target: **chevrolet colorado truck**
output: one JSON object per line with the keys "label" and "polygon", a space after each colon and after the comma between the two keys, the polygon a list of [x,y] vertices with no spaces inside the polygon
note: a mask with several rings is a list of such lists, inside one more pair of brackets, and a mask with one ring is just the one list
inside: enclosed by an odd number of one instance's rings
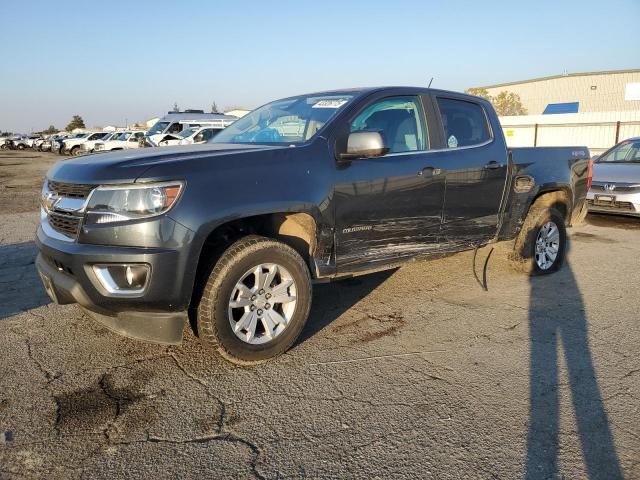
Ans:
{"label": "chevrolet colorado truck", "polygon": [[473,249],[495,242],[513,240],[513,257],[532,274],[554,273],[563,263],[567,239],[565,228],[583,213],[591,172],[590,153],[585,147],[507,148],[498,119],[490,103],[481,98],[453,92],[411,87],[389,87],[326,92],[292,97],[266,104],[227,127],[206,144],[108,153],[60,161],[49,170],[41,194],[41,222],[37,230],[37,266],[48,295],[60,304],[77,303],[97,320],[116,332],[147,341],[176,344],[182,340],[184,327],[190,323],[203,343],[232,362],[251,365],[275,357],[292,346],[301,332],[311,308],[313,283],[396,266],[407,260]]}

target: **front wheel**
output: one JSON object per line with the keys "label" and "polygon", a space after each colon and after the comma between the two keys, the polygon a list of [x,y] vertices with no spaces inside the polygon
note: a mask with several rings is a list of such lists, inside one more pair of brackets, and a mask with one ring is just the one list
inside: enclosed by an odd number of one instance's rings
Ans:
{"label": "front wheel", "polygon": [[253,235],[242,238],[230,246],[216,262],[207,280],[197,311],[197,322],[198,334],[202,343],[217,350],[224,358],[234,363],[247,365],[260,363],[273,358],[287,351],[299,336],[306,322],[311,304],[312,289],[309,271],[302,257],[292,247],[273,239]]}
{"label": "front wheel", "polygon": [[81,155],[82,152],[80,147],[79,146],[75,146],[71,149],[70,154],[73,156],[77,156]]}
{"label": "front wheel", "polygon": [[563,264],[566,252],[567,238],[564,217],[557,209],[542,205],[534,205],[529,212],[518,237],[515,242],[514,263],[521,269],[532,275],[542,275],[552,273],[558,270]]}

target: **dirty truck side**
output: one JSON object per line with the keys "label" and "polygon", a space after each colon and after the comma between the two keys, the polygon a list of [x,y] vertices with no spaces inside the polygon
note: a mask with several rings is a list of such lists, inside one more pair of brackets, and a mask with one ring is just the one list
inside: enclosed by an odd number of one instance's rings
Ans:
{"label": "dirty truck side", "polygon": [[48,173],[42,192],[41,223],[37,232],[38,268],[48,294],[59,303],[77,303],[114,331],[140,339],[177,344],[190,317],[201,341],[229,360],[247,364],[264,361],[286,351],[297,340],[310,310],[313,282],[394,266],[406,260],[467,250],[498,241],[514,240],[513,257],[532,274],[547,274],[561,267],[566,243],[565,228],[582,213],[592,166],[585,147],[507,149],[496,114],[489,103],[481,98],[433,89],[391,87],[318,93],[279,100],[263,106],[220,132],[209,144],[90,155],[58,162]]}

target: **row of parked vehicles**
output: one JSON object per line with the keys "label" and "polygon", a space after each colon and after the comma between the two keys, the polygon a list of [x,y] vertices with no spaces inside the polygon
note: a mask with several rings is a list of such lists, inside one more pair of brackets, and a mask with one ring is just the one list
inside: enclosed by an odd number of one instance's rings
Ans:
{"label": "row of parked vehicles", "polygon": [[235,121],[237,117],[215,113],[211,114],[205,113],[201,110],[188,110],[183,112],[170,112],[162,118],[147,131],[139,129],[128,129],[111,132],[97,131],[87,131],[79,133],[71,133],[63,132],[46,136],[17,136],[9,138],[2,144],[2,148],[18,149],[32,148],[42,151],[49,151],[63,155],[76,156],[91,153],[97,153],[118,150],[136,149],[143,147],[160,147],[180,145],[202,144],[207,142],[223,129]]}

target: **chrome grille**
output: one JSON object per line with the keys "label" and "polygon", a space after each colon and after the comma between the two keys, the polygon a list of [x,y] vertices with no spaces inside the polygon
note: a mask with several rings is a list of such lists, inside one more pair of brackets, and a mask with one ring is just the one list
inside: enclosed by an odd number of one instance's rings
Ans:
{"label": "chrome grille", "polygon": [[69,213],[57,211],[49,211],[48,218],[49,225],[56,231],[71,238],[76,238],[78,233],[79,227],[82,219]]}
{"label": "chrome grille", "polygon": [[65,183],[48,180],[48,184],[49,190],[57,192],[59,196],[63,197],[76,198],[86,198],[93,189],[96,188],[96,185],[90,184],[81,184]]}

